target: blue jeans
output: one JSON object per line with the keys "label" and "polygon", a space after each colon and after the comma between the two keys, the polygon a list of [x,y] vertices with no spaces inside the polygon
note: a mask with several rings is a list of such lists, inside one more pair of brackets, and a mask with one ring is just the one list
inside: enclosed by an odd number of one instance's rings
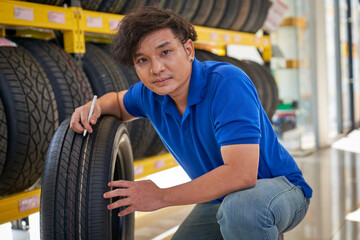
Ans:
{"label": "blue jeans", "polygon": [[292,229],[300,223],[305,216],[309,206],[309,199],[306,199],[301,188],[290,183],[284,176],[268,179],[259,179],[255,187],[248,189],[235,192],[226,196],[221,204],[205,203],[197,204],[187,218],[186,218],[172,238],[174,240],[221,240],[219,239],[232,240],[242,239],[251,240],[277,240],[280,234]]}

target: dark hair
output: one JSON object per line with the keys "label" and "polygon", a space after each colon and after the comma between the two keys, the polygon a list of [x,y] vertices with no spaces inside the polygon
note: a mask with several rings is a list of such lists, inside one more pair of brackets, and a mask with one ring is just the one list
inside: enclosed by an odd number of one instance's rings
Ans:
{"label": "dark hair", "polygon": [[156,30],[167,28],[170,28],[176,37],[184,44],[189,39],[196,41],[197,35],[193,25],[188,20],[181,16],[170,10],[159,9],[155,7],[143,7],[136,11],[128,14],[121,20],[118,31],[113,41],[111,48],[113,57],[122,64],[128,66],[133,66],[133,56],[140,40],[147,34]]}

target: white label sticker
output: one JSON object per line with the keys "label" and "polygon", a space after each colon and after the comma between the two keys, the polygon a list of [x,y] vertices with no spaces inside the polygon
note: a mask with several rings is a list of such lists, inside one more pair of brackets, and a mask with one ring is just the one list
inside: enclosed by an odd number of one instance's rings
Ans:
{"label": "white label sticker", "polygon": [[144,171],[143,166],[139,165],[141,166],[135,166],[134,169],[134,175],[136,176],[141,175]]}
{"label": "white label sticker", "polygon": [[39,195],[35,195],[37,196],[32,196],[27,198],[21,199],[19,201],[19,212],[21,212],[29,210],[36,208],[40,206],[40,202]]}
{"label": "white label sticker", "polygon": [[154,166],[156,170],[157,169],[160,169],[165,167],[165,160],[160,160],[156,161]]}
{"label": "white label sticker", "polygon": [[216,33],[211,33],[210,35],[210,39],[214,41],[217,41],[218,39],[218,34]]}
{"label": "white label sticker", "polygon": [[34,20],[34,12],[32,8],[28,8],[22,7],[14,6],[14,18],[17,19],[32,21]]}
{"label": "white label sticker", "polygon": [[112,19],[109,20],[110,30],[118,30],[119,28],[120,20],[110,20]]}
{"label": "white label sticker", "polygon": [[54,23],[66,24],[65,23],[65,14],[60,12],[58,12],[48,11],[48,21]]}
{"label": "white label sticker", "polygon": [[223,37],[223,41],[229,42],[230,40],[230,35],[226,34],[224,34]]}
{"label": "white label sticker", "polygon": [[102,28],[103,24],[102,23],[102,17],[93,17],[87,16],[86,19],[87,23],[87,27],[100,28]]}
{"label": "white label sticker", "polygon": [[17,44],[5,38],[0,38],[0,46],[12,47],[16,47],[17,45]]}

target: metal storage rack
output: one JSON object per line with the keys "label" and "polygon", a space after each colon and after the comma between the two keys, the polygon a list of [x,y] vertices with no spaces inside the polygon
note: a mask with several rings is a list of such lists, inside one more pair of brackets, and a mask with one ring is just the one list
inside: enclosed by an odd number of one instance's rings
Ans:
{"label": "metal storage rack", "polygon": [[[115,33],[119,22],[123,16],[114,14],[83,10],[81,7],[60,7],[20,1],[0,0],[0,37],[6,37],[6,28],[15,28],[20,35],[28,34],[43,38],[51,37],[51,30],[59,30],[63,31],[65,51],[78,56],[85,53],[85,38],[88,34],[92,37],[97,34],[100,37],[108,37]],[[211,28],[200,26],[195,26],[198,36],[198,41],[194,43],[196,48],[212,51],[220,55],[226,55],[226,46],[231,44],[255,46],[262,52],[262,56],[265,62],[269,62],[272,54],[270,40],[270,36],[258,36],[254,34]],[[34,190],[18,193],[13,195],[0,198],[0,224],[22,218],[39,211],[40,205],[40,188]],[[135,179],[173,167],[178,166],[175,160],[169,153],[140,160],[134,162]]]}

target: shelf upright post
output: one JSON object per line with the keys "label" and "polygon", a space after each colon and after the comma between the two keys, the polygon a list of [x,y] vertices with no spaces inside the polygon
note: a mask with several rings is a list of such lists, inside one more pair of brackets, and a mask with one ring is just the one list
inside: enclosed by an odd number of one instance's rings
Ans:
{"label": "shelf upright post", "polygon": [[6,35],[6,29],[4,28],[0,28],[0,37],[5,37]]}

